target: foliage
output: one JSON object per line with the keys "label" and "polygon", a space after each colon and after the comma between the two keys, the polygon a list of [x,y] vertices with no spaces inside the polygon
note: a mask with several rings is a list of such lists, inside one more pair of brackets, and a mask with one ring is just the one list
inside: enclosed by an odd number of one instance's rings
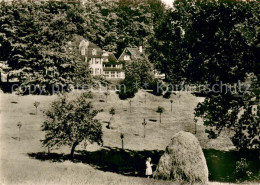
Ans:
{"label": "foliage", "polygon": [[110,113],[113,117],[115,114],[115,108],[112,107],[109,112],[109,115]]}
{"label": "foliage", "polygon": [[136,81],[133,80],[135,79],[126,79],[128,78],[124,79],[124,80],[120,82],[118,94],[119,94],[119,98],[124,100],[128,98],[132,98],[134,97],[136,92],[138,92],[138,87],[135,86]]}
{"label": "foliage", "polygon": [[105,92],[104,94],[106,98],[106,104],[107,102],[107,98],[110,94],[109,91]]}
{"label": "foliage", "polygon": [[[166,81],[176,84],[186,83],[201,84],[208,85],[210,90],[206,95],[205,102],[199,103],[195,111],[195,117],[202,117],[210,138],[216,138],[224,131],[234,131],[234,135],[230,134],[233,142],[236,147],[240,149],[259,149],[260,138],[259,137],[259,111],[254,115],[251,110],[253,105],[259,107],[259,83],[260,79],[259,62],[259,26],[260,4],[256,1],[234,1],[230,0],[210,1],[203,0],[199,1],[188,0],[188,1],[179,0],[174,2],[174,9],[168,10],[164,18],[155,30],[155,36],[157,39],[151,39],[151,45],[150,58],[158,69],[162,72],[166,74]],[[253,73],[256,78],[254,83],[248,91],[244,90],[237,92],[232,91],[240,84],[238,83],[246,81],[247,75]],[[222,83],[231,87],[223,88],[229,92],[213,92],[212,88],[216,87],[216,84],[220,85]],[[218,86],[217,91],[222,90]]]}
{"label": "foliage", "polygon": [[246,178],[247,179],[252,179],[252,172],[248,170],[248,164],[245,158],[241,158],[241,160],[236,162],[236,166],[235,171],[236,176],[240,178],[238,179],[237,180],[237,181],[241,181],[241,180]]}
{"label": "foliage", "polygon": [[149,63],[148,59],[138,59],[134,60],[130,60],[132,61],[127,64],[126,63],[125,75],[125,79],[128,80],[133,80],[138,83],[141,88],[146,82],[148,84],[152,82],[154,78],[152,71],[152,67],[150,61]]}
{"label": "foliage", "polygon": [[148,40],[154,36],[153,28],[163,14],[165,8],[163,4],[158,0],[135,1],[129,0],[119,1],[115,0],[103,1],[90,0],[83,3],[80,1],[69,2],[65,1],[17,1],[15,0],[10,3],[1,2],[0,9],[0,61],[7,62],[11,69],[11,71],[15,70],[22,74],[22,84],[24,88],[22,93],[27,94],[31,92],[38,94],[50,94],[56,91],[71,91],[71,85],[87,84],[91,83],[91,78],[89,69],[77,52],[71,52],[74,51],[68,43],[73,40],[74,35],[80,35],[107,50],[119,55],[125,47],[129,47],[142,45],[146,47],[150,46]]}
{"label": "foliage", "polygon": [[20,142],[20,130],[22,126],[22,123],[19,121],[17,125],[19,129],[19,139],[18,139]]}
{"label": "foliage", "polygon": [[98,113],[103,110],[99,110],[93,109],[92,103],[88,100],[93,96],[89,93],[83,93],[75,99],[71,100],[66,95],[60,96],[57,100],[53,102],[51,108],[46,113],[46,119],[42,125],[42,129],[45,133],[45,139],[41,141],[44,146],[52,148],[55,147],[59,147],[63,145],[69,145],[71,148],[71,157],[73,158],[75,147],[83,141],[85,146],[89,143],[97,142],[99,144],[103,144],[102,137],[102,126],[99,120],[95,119]]}
{"label": "foliage", "polygon": [[223,81],[223,83],[235,83],[239,80],[243,80],[247,72],[252,72],[259,74],[257,59],[258,54],[259,14],[259,3],[256,1],[234,1],[230,0],[212,1],[195,1],[189,0],[187,1],[179,0],[174,2],[174,9],[168,10],[160,25],[155,29],[155,37],[158,39],[152,39],[152,49],[150,58],[161,71],[166,74],[166,80],[175,83],[179,83],[184,80],[193,83],[207,83],[211,84],[217,81]]}
{"label": "foliage", "polygon": [[[251,90],[239,88],[239,91],[236,92],[232,91],[232,86],[225,91],[220,94],[218,93],[212,94],[207,96],[204,101],[198,104],[195,110],[195,117],[202,117],[205,125],[210,129],[205,130],[209,134],[209,138],[215,138],[219,136],[222,132],[227,130],[235,132],[232,134],[231,139],[233,143],[237,148],[241,150],[252,149],[259,149],[260,145],[259,139],[260,125],[259,126],[260,118],[260,113],[259,94],[252,90],[255,89],[258,82],[251,82]],[[253,110],[254,106],[257,110],[255,111]]]}
{"label": "foliage", "polygon": [[120,136],[122,145],[122,149],[124,149],[124,134],[122,133],[120,133]]}
{"label": "foliage", "polygon": [[[2,37],[1,48],[0,47],[1,52],[5,53],[0,60],[6,60],[9,66],[14,70],[18,70],[22,76],[22,84],[24,88],[22,93],[29,93],[28,91],[36,93],[47,94],[53,93],[54,90],[62,91],[61,87],[69,90],[68,86],[74,83],[77,78],[77,73],[80,77],[80,62],[82,62],[77,53],[70,51],[70,46],[68,46],[68,41],[71,41],[73,34],[77,32],[76,26],[73,21],[68,19],[68,14],[78,8],[78,4],[67,4],[60,2],[45,2],[25,1],[21,3],[17,1],[14,1],[10,4],[2,3],[0,7],[0,22],[1,26],[0,33]],[[85,67],[85,74],[89,74],[88,73]],[[33,92],[32,88],[38,89]]]}
{"label": "foliage", "polygon": [[152,91],[152,95],[153,94],[157,96],[161,96],[166,89],[166,88],[162,81],[158,80],[159,79],[154,79],[149,85],[149,89],[153,90]]}
{"label": "foliage", "polygon": [[108,123],[107,128],[110,129],[110,126],[113,121],[114,121],[113,116],[114,116],[116,112],[115,113],[115,108],[112,107],[109,111],[109,114],[111,114],[111,117]]}
{"label": "foliage", "polygon": [[37,113],[38,107],[40,104],[40,102],[36,101],[35,100],[34,104],[33,104],[36,109],[36,115]]}
{"label": "foliage", "polygon": [[161,122],[161,115],[164,111],[166,109],[162,108],[164,107],[158,106],[156,112],[160,114],[160,124]]}
{"label": "foliage", "polygon": [[162,114],[164,112],[164,108],[160,106],[158,106],[156,112]]}
{"label": "foliage", "polygon": [[140,88],[148,88],[149,84],[153,81],[154,77],[152,72],[152,68],[151,63],[147,60],[149,59],[143,58],[145,59],[139,59],[133,60],[127,64],[126,63],[125,70],[125,78],[120,84],[119,98],[122,99],[132,98],[138,90]]}

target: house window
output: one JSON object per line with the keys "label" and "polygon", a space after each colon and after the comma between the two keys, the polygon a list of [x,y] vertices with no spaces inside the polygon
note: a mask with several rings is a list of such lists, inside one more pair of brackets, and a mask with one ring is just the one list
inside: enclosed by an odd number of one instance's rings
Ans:
{"label": "house window", "polygon": [[95,69],[95,74],[100,74],[100,69],[98,68]]}
{"label": "house window", "polygon": [[85,55],[85,48],[83,46],[81,49],[81,55]]}
{"label": "house window", "polygon": [[130,60],[130,56],[129,55],[125,55],[124,58],[124,60]]}
{"label": "house window", "polygon": [[121,72],[117,72],[117,78],[120,78],[121,76]]}
{"label": "house window", "polygon": [[99,64],[100,60],[100,58],[96,58],[96,64]]}
{"label": "house window", "polygon": [[111,72],[111,78],[114,78],[115,76],[115,72]]}
{"label": "house window", "polygon": [[97,55],[97,50],[95,49],[92,50],[92,55]]}
{"label": "house window", "polygon": [[109,72],[107,70],[105,73],[105,77],[108,77],[109,79]]}

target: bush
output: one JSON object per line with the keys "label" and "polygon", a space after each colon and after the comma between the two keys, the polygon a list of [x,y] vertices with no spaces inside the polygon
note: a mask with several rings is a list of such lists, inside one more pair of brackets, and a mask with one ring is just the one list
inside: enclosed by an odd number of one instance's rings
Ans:
{"label": "bush", "polygon": [[236,165],[235,174],[237,178],[236,180],[239,182],[246,180],[252,180],[252,177],[253,173],[249,170],[248,169],[248,164],[245,158],[241,158],[241,160],[236,162]]}
{"label": "bush", "polygon": [[166,89],[166,87],[162,82],[157,79],[156,79],[150,84],[149,89],[153,90],[152,91],[152,95],[153,94],[157,96],[161,96]]}
{"label": "bush", "polygon": [[138,88],[133,84],[136,83],[132,80],[128,80],[127,79],[123,80],[120,84],[119,91],[118,90],[119,98],[122,99],[133,98],[138,91]]}
{"label": "bush", "polygon": [[[173,87],[170,85],[169,85],[167,90],[165,94],[163,96],[164,98],[169,99],[170,98],[172,93],[173,93]],[[174,94],[176,94],[175,92]]]}

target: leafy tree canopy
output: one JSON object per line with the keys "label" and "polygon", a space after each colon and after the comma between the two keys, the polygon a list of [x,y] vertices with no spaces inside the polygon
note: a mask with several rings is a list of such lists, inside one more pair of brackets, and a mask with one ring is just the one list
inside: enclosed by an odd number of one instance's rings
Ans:
{"label": "leafy tree canopy", "polygon": [[59,147],[63,145],[67,145],[71,147],[71,156],[73,159],[74,151],[76,146],[83,142],[85,146],[89,143],[97,142],[99,144],[103,144],[102,135],[102,126],[100,122],[95,118],[99,112],[103,111],[94,109],[90,100],[92,97],[92,95],[88,93],[83,93],[75,99],[69,99],[67,95],[60,96],[57,100],[53,102],[50,109],[46,113],[46,119],[42,125],[42,129],[45,133],[45,139],[42,140],[42,144],[47,147],[53,148],[54,147]]}
{"label": "leafy tree canopy", "polygon": [[46,94],[51,93],[53,85],[57,89],[65,86],[67,91],[70,85],[76,83],[91,83],[90,72],[84,62],[76,52],[70,52],[70,47],[67,42],[73,41],[73,35],[80,35],[103,48],[116,54],[120,55],[124,48],[127,47],[143,45],[145,47],[149,46],[148,40],[153,37],[154,33],[153,28],[157,25],[165,10],[164,4],[159,0],[147,0],[143,1],[123,0],[95,1],[97,0],[84,1],[84,4],[79,1],[68,2],[64,1],[59,2],[55,1],[17,1],[9,3],[1,2],[0,9],[0,61],[6,61],[12,70],[22,74],[22,82],[26,88],[30,88],[32,84],[44,87],[41,93]]}
{"label": "leafy tree canopy", "polygon": [[[209,85],[211,89],[210,93],[205,93],[205,102],[199,103],[195,111],[195,116],[202,118],[209,134],[209,138],[215,138],[220,135],[223,131],[229,130],[231,139],[236,147],[240,149],[259,149],[260,145],[259,130],[260,132],[259,117],[259,81],[260,77],[259,48],[259,33],[260,29],[259,25],[260,5],[258,1],[212,0],[214,1],[200,0],[196,1],[190,0],[179,0],[174,2],[174,8],[166,12],[166,15],[159,25],[155,30],[155,36],[158,40],[152,38],[151,43],[150,58],[159,69],[166,74],[166,80],[174,84],[188,83]],[[245,81],[251,88],[243,88],[240,83]],[[220,85],[224,83],[224,87]]]}

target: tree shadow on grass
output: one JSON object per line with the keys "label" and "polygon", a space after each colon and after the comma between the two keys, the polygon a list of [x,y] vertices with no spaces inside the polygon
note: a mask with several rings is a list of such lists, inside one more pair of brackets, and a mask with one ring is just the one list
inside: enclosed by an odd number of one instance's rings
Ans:
{"label": "tree shadow on grass", "polygon": [[[88,164],[95,168],[103,171],[107,171],[117,173],[128,176],[141,176],[139,177],[145,176],[145,164],[147,157],[152,157],[152,164],[157,164],[160,158],[164,151],[154,150],[149,151],[147,150],[141,151],[127,150],[123,150],[119,148],[111,147],[104,147],[97,151],[92,152],[86,151],[80,150],[82,151],[75,151],[74,162],[80,162]],[[70,156],[64,154],[50,153],[41,152],[37,153],[29,153],[28,155],[33,158],[43,161],[62,162],[67,161],[65,160],[70,160]],[[154,166],[152,170],[155,170],[156,166]]]}

